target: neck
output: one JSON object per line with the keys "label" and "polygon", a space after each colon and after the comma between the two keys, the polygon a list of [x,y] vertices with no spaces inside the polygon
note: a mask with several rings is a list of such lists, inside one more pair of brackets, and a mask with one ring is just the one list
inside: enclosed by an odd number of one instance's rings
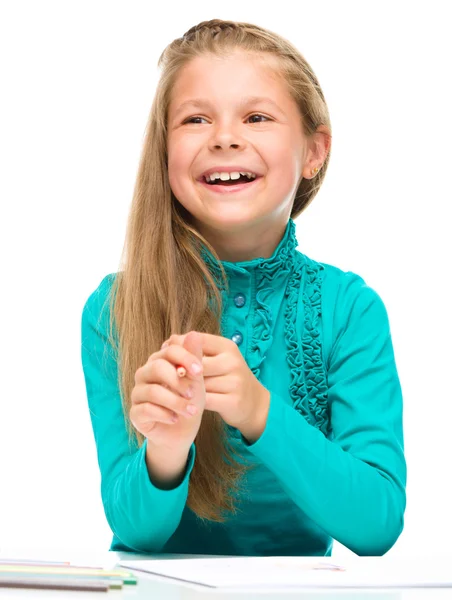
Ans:
{"label": "neck", "polygon": [[203,224],[199,224],[198,230],[203,236],[214,248],[221,260],[233,263],[250,261],[259,258],[270,258],[274,252],[284,235],[288,222],[275,224],[270,227],[266,224],[258,228],[254,223],[253,227],[246,228],[239,231],[226,231],[212,228],[208,228]]}

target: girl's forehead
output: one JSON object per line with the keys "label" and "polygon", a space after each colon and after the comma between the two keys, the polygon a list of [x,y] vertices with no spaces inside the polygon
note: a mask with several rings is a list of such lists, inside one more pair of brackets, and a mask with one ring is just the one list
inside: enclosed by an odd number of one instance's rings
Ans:
{"label": "girl's forehead", "polygon": [[209,53],[202,54],[192,59],[185,65],[185,69],[200,69],[204,67],[208,64],[213,67],[222,68],[230,68],[266,69],[277,69],[280,65],[279,58],[275,55],[269,53],[259,52],[246,52],[242,50],[236,50],[220,55]]}
{"label": "girl's forehead", "polygon": [[195,88],[224,88],[225,84],[229,90],[242,86],[248,88],[258,85],[268,87],[281,85],[285,87],[278,57],[264,53],[248,53],[236,51],[225,56],[219,55],[203,54],[192,59],[181,68],[175,79],[172,88],[171,99]]}

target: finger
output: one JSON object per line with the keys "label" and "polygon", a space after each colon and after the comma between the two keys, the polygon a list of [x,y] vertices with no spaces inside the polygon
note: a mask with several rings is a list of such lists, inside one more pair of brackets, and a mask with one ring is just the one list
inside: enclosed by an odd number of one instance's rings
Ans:
{"label": "finger", "polygon": [[163,407],[178,414],[186,417],[190,417],[197,412],[187,406],[190,406],[189,401],[163,385],[153,383],[142,387],[134,400],[134,404],[144,404],[148,403]]}
{"label": "finger", "polygon": [[196,332],[201,337],[201,341],[203,353],[204,356],[215,356],[227,352],[234,352],[239,351],[236,343],[230,339],[225,337],[202,332]]}
{"label": "finger", "polygon": [[178,420],[178,415],[172,411],[164,407],[148,403],[144,403],[132,406],[130,413],[130,419],[135,428],[143,433],[144,431],[149,432],[151,431],[155,423],[175,424]]}
{"label": "finger", "polygon": [[[141,366],[135,373],[135,385],[150,383],[156,381],[163,382],[165,375],[162,371],[163,367],[162,362],[167,364],[170,370],[166,369],[166,375],[172,383],[173,389],[180,389],[178,382],[179,378],[176,371],[176,367],[183,366],[192,377],[198,375],[194,373],[193,366],[197,361],[196,356],[191,355],[188,351],[181,347],[176,346],[172,346],[163,350],[153,353],[149,358],[145,365]],[[202,363],[199,363],[201,368],[202,373]]]}
{"label": "finger", "polygon": [[[194,353],[192,353],[187,349],[181,346],[173,344],[162,350],[152,355],[154,360],[158,358],[163,358],[171,363],[176,367],[182,366],[188,372],[192,375],[197,376],[202,370],[202,363]],[[196,364],[201,367],[201,371],[197,371],[193,366]]]}
{"label": "finger", "polygon": [[237,351],[237,346],[235,342],[225,337],[202,332],[192,331],[183,335],[174,334],[167,340],[163,343],[169,345],[173,344],[178,345],[185,346],[185,340],[187,336],[195,333],[201,336],[201,341],[203,353],[204,356],[214,356],[229,350]]}
{"label": "finger", "polygon": [[203,353],[202,342],[202,334],[195,331],[193,331],[186,334],[183,347],[197,358],[198,362],[202,364]]}
{"label": "finger", "polygon": [[170,338],[163,343],[161,349],[171,344],[174,344],[182,346],[184,345],[184,341],[186,336],[186,334],[182,335],[178,335],[174,334],[170,336]]}
{"label": "finger", "polygon": [[217,356],[208,357],[204,356],[202,360],[203,371],[202,374],[205,380],[211,377],[217,377],[226,375],[233,370],[233,365],[231,365],[226,354],[221,354]]}
{"label": "finger", "polygon": [[[231,372],[232,369],[235,368],[235,363],[231,365],[231,361],[227,359],[231,355],[222,354],[210,357],[203,355],[201,362],[203,368],[202,370],[202,374],[204,378],[208,377],[221,376]],[[195,360],[197,358],[191,353],[190,353]],[[178,373],[180,377],[184,377]],[[177,365],[183,367],[183,365]]]}
{"label": "finger", "polygon": [[[178,376],[183,377],[188,373],[194,377],[200,375],[203,371],[202,340],[198,332],[191,332],[183,336],[172,336],[168,342],[168,346],[155,353],[150,358],[152,362],[160,358],[164,358],[173,363],[176,367]],[[184,339],[184,346],[180,346],[173,338]]]}
{"label": "finger", "polygon": [[181,380],[177,375],[174,365],[164,359],[158,359],[149,362],[141,368],[142,374],[137,377],[139,381],[132,391],[132,402],[145,402],[150,401],[146,389],[150,384],[157,384],[165,387],[182,396],[187,397],[187,391],[191,386],[191,382],[187,379]]}
{"label": "finger", "polygon": [[225,408],[228,408],[225,404],[227,401],[228,396],[224,394],[212,393],[206,393],[206,402],[205,409],[211,411],[219,413],[223,412]]}
{"label": "finger", "polygon": [[141,391],[135,392],[137,398],[133,400],[145,402],[149,401],[148,392],[144,391],[149,384],[158,384],[168,389],[175,394],[176,397],[185,401],[192,399],[195,395],[195,379],[191,377],[180,378],[177,374],[176,368],[173,364],[162,358],[154,361],[148,366],[150,373],[144,376],[144,381],[135,387]]}
{"label": "finger", "polygon": [[215,392],[221,394],[227,394],[235,392],[235,382],[234,377],[218,376],[213,376],[211,377],[204,377],[205,389],[206,393],[211,392]]}

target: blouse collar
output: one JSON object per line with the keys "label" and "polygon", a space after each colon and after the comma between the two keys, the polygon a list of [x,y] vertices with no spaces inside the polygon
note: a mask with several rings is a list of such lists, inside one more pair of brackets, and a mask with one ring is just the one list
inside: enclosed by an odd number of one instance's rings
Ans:
{"label": "blouse collar", "polygon": [[[292,265],[298,244],[296,236],[296,231],[295,222],[290,218],[286,226],[285,232],[281,240],[274,251],[271,257],[267,258],[260,257],[247,261],[236,262],[220,261],[228,276],[241,273],[247,273],[251,274],[254,271],[264,271],[267,275],[274,274],[281,270],[284,271],[291,270]],[[210,251],[203,245],[201,252],[204,260],[213,274],[218,276],[220,272],[217,262]]]}

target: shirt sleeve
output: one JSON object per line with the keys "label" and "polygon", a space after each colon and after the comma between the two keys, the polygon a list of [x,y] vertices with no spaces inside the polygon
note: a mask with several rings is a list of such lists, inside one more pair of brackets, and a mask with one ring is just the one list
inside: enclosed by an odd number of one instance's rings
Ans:
{"label": "shirt sleeve", "polygon": [[147,439],[139,449],[137,444],[129,443],[117,380],[117,364],[108,340],[109,310],[101,311],[111,282],[108,275],[88,299],[83,309],[81,324],[81,356],[87,396],[101,477],[101,495],[106,518],[112,531],[125,547],[137,552],[159,552],[178,526],[186,503],[189,477],[193,467],[195,456],[195,444],[191,446],[184,478],[176,488],[169,490],[158,489],[150,480],[145,460]]}
{"label": "shirt sleeve", "polygon": [[402,532],[406,499],[406,464],[403,451],[402,394],[396,366],[387,312],[381,297],[356,274],[346,279],[345,290],[338,296],[335,310],[338,322],[327,367],[328,399],[332,431],[331,440],[308,422],[298,411],[277,395],[271,394],[269,413],[265,429],[260,438],[252,445],[242,438],[250,452],[263,462],[275,475],[294,502],[329,535],[359,555],[382,555],[390,549]]}

